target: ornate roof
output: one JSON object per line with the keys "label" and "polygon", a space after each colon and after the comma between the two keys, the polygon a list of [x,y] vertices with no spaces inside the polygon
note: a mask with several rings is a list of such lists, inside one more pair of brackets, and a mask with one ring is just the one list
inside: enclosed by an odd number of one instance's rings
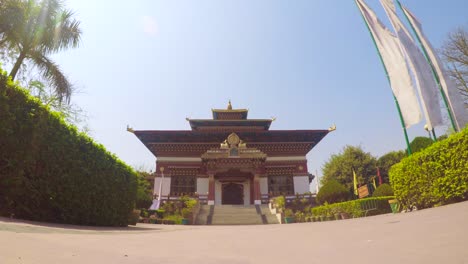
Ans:
{"label": "ornate roof", "polygon": [[214,120],[246,120],[247,118],[248,113],[248,109],[233,109],[232,106],[230,99],[228,104],[227,109],[212,109],[213,119]]}
{"label": "ornate roof", "polygon": [[135,134],[156,157],[161,156],[198,157],[211,148],[215,148],[233,132],[234,132],[247,143],[251,147],[256,148],[270,156],[291,155],[305,155],[330,132],[327,130],[290,130],[256,131],[197,131],[185,130],[183,131],[134,131]]}

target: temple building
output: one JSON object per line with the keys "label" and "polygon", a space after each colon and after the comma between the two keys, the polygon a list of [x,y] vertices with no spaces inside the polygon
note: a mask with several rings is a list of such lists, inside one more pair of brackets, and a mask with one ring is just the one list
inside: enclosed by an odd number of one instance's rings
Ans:
{"label": "temple building", "polygon": [[156,177],[154,183],[154,195],[158,195],[160,188],[163,199],[175,199],[183,195],[187,195],[197,197],[210,205],[229,204],[249,205],[267,203],[271,197],[282,195],[291,196],[298,194],[309,193],[309,185],[314,176],[308,172],[306,155],[317,144],[333,129],[323,130],[270,130],[270,126],[275,119],[248,119],[248,109],[233,109],[230,101],[227,109],[212,109],[212,119],[187,119],[192,130],[171,131],[161,130],[148,130],[132,131],[139,139],[156,157]]}

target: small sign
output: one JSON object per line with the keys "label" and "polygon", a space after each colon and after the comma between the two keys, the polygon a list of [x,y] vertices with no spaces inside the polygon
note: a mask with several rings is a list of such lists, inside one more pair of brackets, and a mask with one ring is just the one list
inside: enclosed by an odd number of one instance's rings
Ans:
{"label": "small sign", "polygon": [[358,188],[358,192],[359,198],[363,198],[369,196],[369,191],[367,185],[363,185],[365,186],[362,186]]}

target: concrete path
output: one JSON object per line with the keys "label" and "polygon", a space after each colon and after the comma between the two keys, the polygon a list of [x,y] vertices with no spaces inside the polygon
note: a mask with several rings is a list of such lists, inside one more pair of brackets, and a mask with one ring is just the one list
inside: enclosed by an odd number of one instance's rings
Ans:
{"label": "concrete path", "polygon": [[392,214],[356,219],[329,222],[286,225],[242,226],[169,226],[142,224],[132,228],[100,228],[45,224],[13,221],[4,218],[0,220],[0,264],[31,263],[66,264],[81,263],[89,264],[100,263],[201,263],[205,264],[216,263],[350,263],[429,263],[457,264],[468,263],[468,202],[451,205],[409,213],[393,215]]}

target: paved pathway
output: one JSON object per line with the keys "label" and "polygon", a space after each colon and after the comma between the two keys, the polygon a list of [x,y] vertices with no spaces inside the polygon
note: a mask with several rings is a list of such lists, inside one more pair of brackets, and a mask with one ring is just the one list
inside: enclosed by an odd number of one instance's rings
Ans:
{"label": "paved pathway", "polygon": [[81,227],[12,221],[0,217],[0,264],[31,263],[66,264],[83,263],[87,264],[102,263],[226,263],[240,264],[245,263],[378,263],[439,263],[447,264],[468,263],[468,202],[403,214],[378,216],[340,221],[286,225],[248,226],[167,226],[142,224],[130,229]]}

